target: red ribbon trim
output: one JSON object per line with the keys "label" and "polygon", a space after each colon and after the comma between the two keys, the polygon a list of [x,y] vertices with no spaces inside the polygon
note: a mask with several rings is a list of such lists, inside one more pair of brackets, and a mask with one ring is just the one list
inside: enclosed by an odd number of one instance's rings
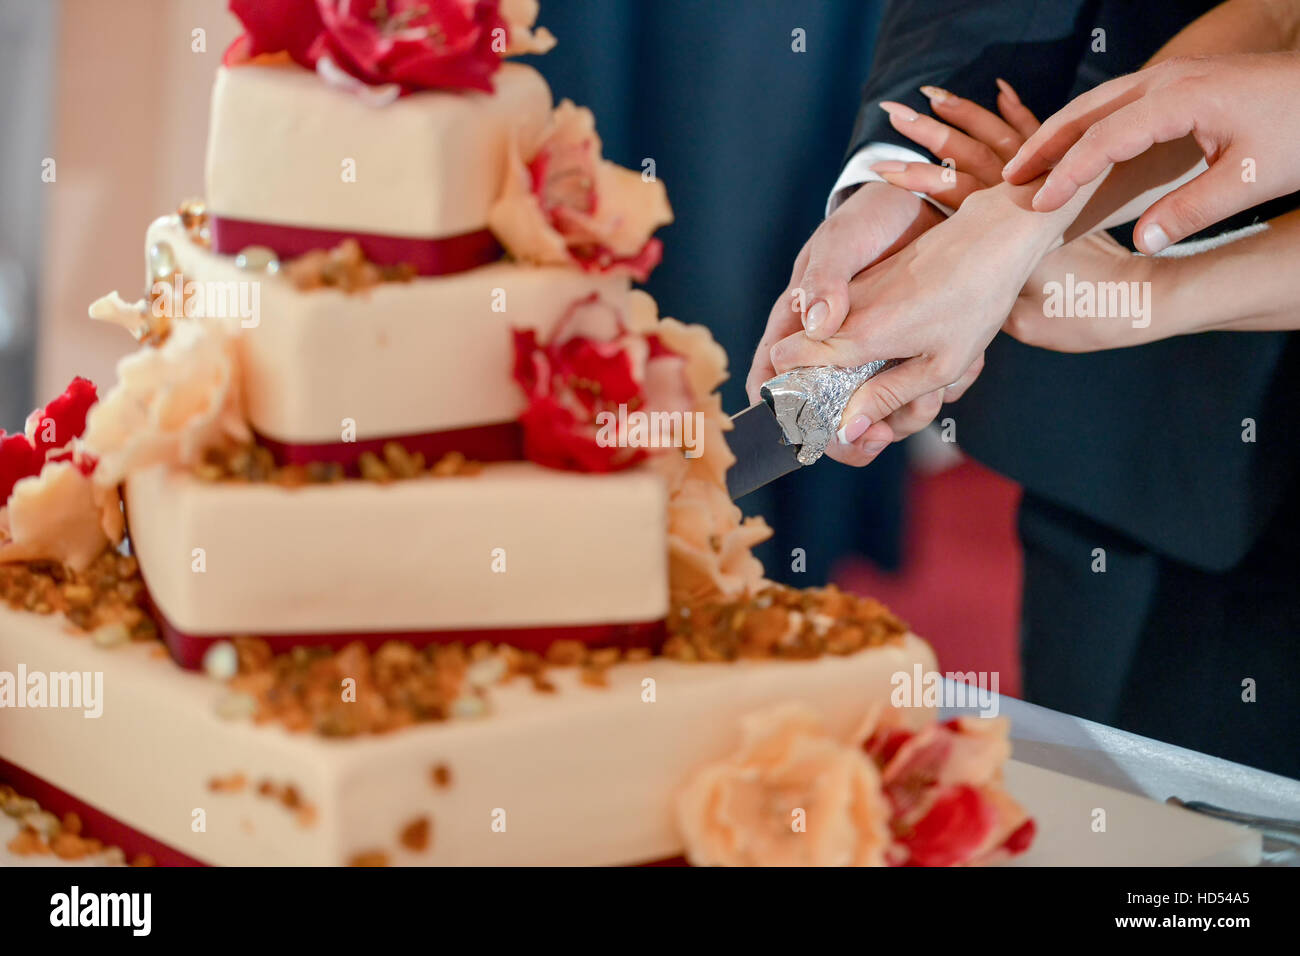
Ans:
{"label": "red ribbon trim", "polygon": [[[7,783],[21,795],[37,801],[43,810],[61,817],[70,812],[76,813],[83,822],[82,836],[97,838],[107,847],[116,846],[122,850],[128,862],[142,854],[148,854],[159,866],[205,866],[206,864],[148,835],[36,775],[0,757],[0,782]],[[135,773],[135,768],[119,768],[120,772]]]}
{"label": "red ribbon trim", "polygon": [[522,427],[517,422],[511,422],[410,435],[367,439],[354,442],[310,443],[282,442],[259,434],[256,439],[271,452],[278,465],[341,464],[352,477],[359,473],[358,461],[364,453],[371,452],[382,458],[383,445],[395,441],[412,454],[421,453],[430,467],[449,452],[459,452],[470,460],[480,462],[515,461],[524,460]]}
{"label": "red ribbon trim", "polygon": [[[405,641],[418,648],[431,644],[459,642],[468,645],[484,640],[542,654],[558,640],[576,640],[595,647],[645,647],[655,651],[661,646],[666,632],[663,620],[626,624],[585,625],[527,628],[508,628],[397,632],[365,632],[259,635],[276,654],[286,653],[299,646],[327,647],[335,651],[358,640],[373,652],[389,640]],[[213,643],[230,639],[221,635],[198,636],[177,630],[159,614],[154,613],[160,632],[174,660],[184,669],[201,670],[204,654]]]}
{"label": "red ribbon trim", "polygon": [[[648,648],[656,652],[661,648],[666,635],[666,623],[661,620],[618,624],[380,632],[354,632],[258,635],[276,654],[285,653],[299,646],[324,647],[336,650],[359,640],[372,652],[388,641],[404,641],[416,647],[457,642],[469,645],[484,640],[542,654],[554,643],[561,640],[576,640],[595,647]],[[196,635],[176,629],[150,600],[148,605],[159,631],[173,659],[184,669],[201,670],[204,654],[213,643],[230,639],[229,635]]]}
{"label": "red ribbon trim", "polygon": [[489,229],[446,237],[429,239],[283,225],[211,215],[209,222],[213,252],[223,255],[235,255],[248,246],[263,246],[274,250],[281,259],[293,258],[316,250],[331,249],[348,238],[356,238],[368,260],[380,266],[411,265],[420,276],[435,276],[467,271],[500,259],[504,252]]}

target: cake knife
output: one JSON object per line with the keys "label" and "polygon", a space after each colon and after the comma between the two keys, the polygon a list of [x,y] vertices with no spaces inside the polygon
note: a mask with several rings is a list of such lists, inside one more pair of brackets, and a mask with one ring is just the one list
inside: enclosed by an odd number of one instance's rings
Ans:
{"label": "cake knife", "polygon": [[820,458],[837,431],[848,400],[860,385],[883,370],[897,364],[897,360],[878,360],[854,368],[816,367],[796,368],[776,376],[760,386],[761,400],[731,418],[733,429],[727,433],[727,442],[736,459],[726,476],[729,495],[734,501],[800,467],[811,464]]}

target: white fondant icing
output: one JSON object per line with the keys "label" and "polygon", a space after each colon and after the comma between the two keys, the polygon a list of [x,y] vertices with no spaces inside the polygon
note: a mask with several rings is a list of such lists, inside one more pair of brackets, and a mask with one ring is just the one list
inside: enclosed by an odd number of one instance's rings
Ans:
{"label": "white fondant icing", "polygon": [[322,81],[317,74],[294,65],[245,65],[219,69],[213,91],[206,168],[208,210],[217,216],[275,224],[421,238],[443,237],[484,229],[503,180],[508,140],[515,130],[526,136],[535,134],[547,121],[552,100],[547,84],[533,68],[508,62],[494,76],[495,92],[424,92],[407,95],[381,109]]}
{"label": "white fondant icing", "polygon": [[[412,727],[386,735],[337,740],[217,717],[225,686],[159,659],[139,644],[106,650],[66,633],[60,620],[0,608],[0,670],[88,671],[104,672],[104,710],[100,719],[86,720],[79,710],[13,710],[5,715],[2,756],[199,860],[230,865],[338,865],[360,852],[381,851],[396,865],[595,865],[645,862],[681,854],[674,813],[674,797],[694,770],[735,752],[741,716],[780,701],[801,700],[822,716],[833,735],[848,737],[874,702],[888,702],[891,674],[936,666],[929,646],[911,634],[900,644],[811,661],[686,664],[662,659],[614,666],[604,689],[584,686],[572,668],[548,671],[558,692],[539,695],[525,680],[489,689],[487,716]],[[315,825],[303,826],[278,801],[256,795],[260,780],[293,785],[317,810]],[[432,820],[432,847],[421,854],[400,847],[400,828],[421,815]],[[249,782],[240,793],[213,793],[208,782],[239,773]],[[932,719],[932,711],[914,709],[897,712],[912,727]],[[451,785],[436,789],[429,773],[439,763],[451,770]],[[205,809],[206,831],[193,830],[194,808]],[[506,831],[493,831],[493,812],[505,810]],[[645,679],[654,679],[655,702],[643,701]]]}
{"label": "white fondant icing", "polygon": [[387,84],[379,86],[372,86],[345,72],[327,55],[323,55],[317,60],[316,67],[317,73],[326,83],[360,98],[366,105],[377,108],[389,105],[397,100],[401,92],[401,86],[397,84]]}
{"label": "white fondant icing", "polygon": [[132,475],[125,488],[132,545],[155,603],[174,627],[195,635],[409,631],[631,623],[661,620],[668,610],[666,490],[659,476],[643,468],[611,475],[584,475],[550,470],[527,463],[501,463],[472,476],[416,479],[382,485],[362,480],[289,489],[271,484],[206,483],[184,471],[156,468]]}
{"label": "white fondant icing", "polygon": [[565,268],[539,268],[502,262],[455,275],[382,284],[359,294],[325,288],[301,293],[285,275],[250,274],[235,267],[233,257],[215,255],[191,242],[174,216],[157,219],[148,229],[146,247],[167,242],[185,279],[211,283],[258,282],[259,317],[255,327],[239,329],[248,416],[256,431],[278,441],[310,444],[340,442],[345,419],[355,423],[357,439],[400,436],[514,421],[524,409],[524,396],[513,379],[512,328],[535,328],[546,336],[571,303],[594,292],[617,305],[624,302],[630,288],[628,279]]}

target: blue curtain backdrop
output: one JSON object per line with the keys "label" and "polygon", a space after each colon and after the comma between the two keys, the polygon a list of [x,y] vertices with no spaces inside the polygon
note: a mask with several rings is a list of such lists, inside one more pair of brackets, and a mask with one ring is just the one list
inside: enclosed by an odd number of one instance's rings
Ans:
{"label": "blue curtain backdrop", "polygon": [[[666,255],[647,285],[664,314],[709,326],[730,357],[732,377],[723,390],[727,409],[734,413],[747,404],[742,383],[773,300],[785,289],[795,255],[821,220],[827,193],[837,177],[868,69],[882,3],[859,0],[729,0],[545,0],[539,20],[559,38],[557,48],[532,62],[547,78],[557,95],[594,109],[607,158],[634,169],[651,157],[673,203],[676,221],[661,232]],[[771,577],[798,585],[824,581],[838,556],[859,552],[892,569],[898,565],[904,457],[896,446],[863,471],[826,460],[742,501],[746,512],[764,514],[777,532],[762,555]],[[793,574],[791,554],[797,547],[806,551],[807,572]],[[794,50],[800,29],[805,52]]]}

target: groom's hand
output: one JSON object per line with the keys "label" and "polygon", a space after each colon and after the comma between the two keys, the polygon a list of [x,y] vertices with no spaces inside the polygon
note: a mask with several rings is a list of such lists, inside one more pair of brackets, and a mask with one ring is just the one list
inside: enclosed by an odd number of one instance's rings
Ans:
{"label": "groom's hand", "polygon": [[849,311],[849,281],[861,271],[900,249],[944,218],[934,207],[905,189],[873,181],[862,186],[822,223],[797,256],[788,287],[774,304],[763,336],[756,351],[746,385],[750,400],[757,403],[761,385],[776,374],[771,352],[774,345],[792,334],[806,330],[809,338],[821,341],[836,333]]}
{"label": "groom's hand", "polygon": [[1033,189],[1002,184],[970,195],[957,212],[886,259],[856,276],[848,288],[851,300],[847,317],[822,341],[796,330],[777,342],[769,352],[777,373],[801,366],[853,367],[875,360],[893,358],[903,361],[864,383],[851,398],[841,420],[837,441],[828,446],[826,454],[846,464],[865,465],[889,442],[921,429],[935,416],[944,400],[953,400],[972,383],[982,367],[983,350],[1001,327],[1033,267],[1052,243],[1058,214],[1039,214],[1024,210]]}

